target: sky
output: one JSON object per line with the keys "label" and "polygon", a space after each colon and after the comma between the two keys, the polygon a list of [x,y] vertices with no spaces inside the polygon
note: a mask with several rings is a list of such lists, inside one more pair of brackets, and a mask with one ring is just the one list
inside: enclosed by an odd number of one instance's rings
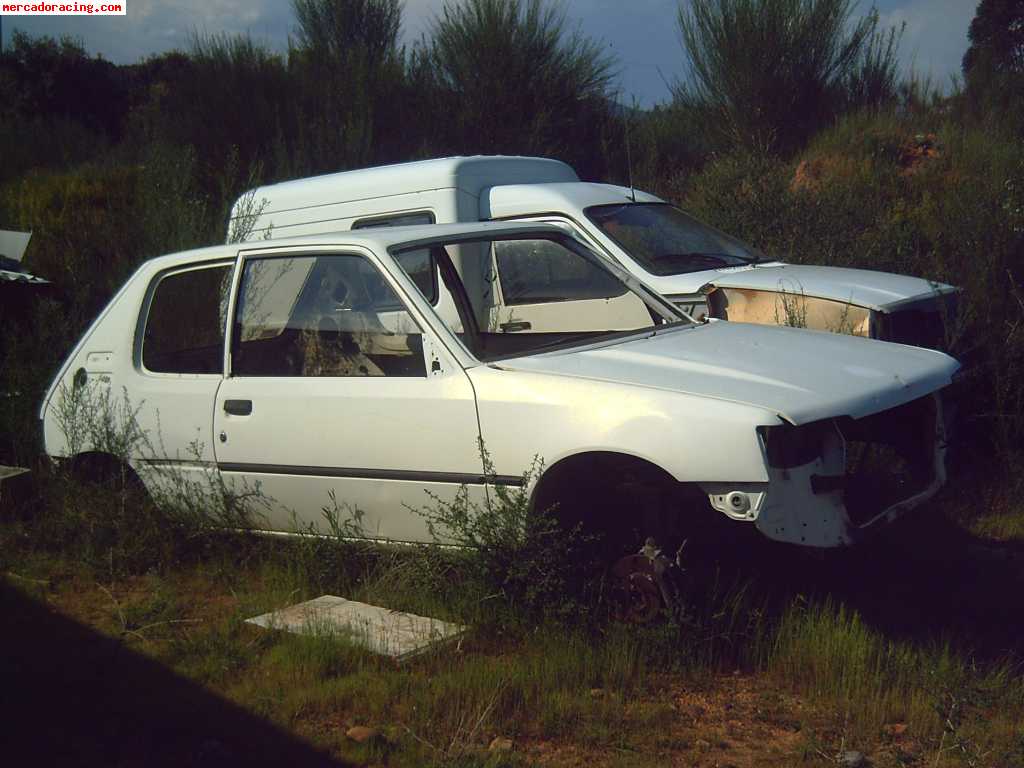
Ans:
{"label": "sky", "polygon": [[[32,35],[70,35],[79,39],[90,53],[99,54],[116,63],[133,63],[151,54],[187,47],[190,33],[247,33],[274,49],[284,51],[294,23],[289,0],[126,0],[127,16],[93,17],[45,17],[7,16],[2,19],[4,45],[16,28]],[[563,5],[570,25],[608,48],[616,56],[619,67],[618,84],[620,101],[648,106],[670,100],[670,83],[685,75],[685,63],[676,23],[678,0],[567,0]],[[906,24],[900,55],[905,68],[930,79],[935,87],[947,89],[967,47],[967,30],[979,0],[875,0],[883,26]],[[415,45],[429,29],[443,7],[444,0],[405,0],[403,35],[406,44]],[[856,14],[867,12],[872,6],[871,0],[860,0]]]}

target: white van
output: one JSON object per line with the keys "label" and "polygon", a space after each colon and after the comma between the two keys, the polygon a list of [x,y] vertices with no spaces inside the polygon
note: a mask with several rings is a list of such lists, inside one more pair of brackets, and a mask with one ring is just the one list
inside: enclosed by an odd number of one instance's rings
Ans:
{"label": "white van", "polygon": [[[706,315],[728,320],[798,326],[931,347],[943,347],[957,289],[919,278],[867,270],[788,264],[770,259],[749,245],[706,225],[652,194],[613,185],[582,182],[571,167],[557,160],[527,157],[480,156],[437,159],[332,174],[260,187],[244,194],[234,205],[228,239],[256,240],[383,226],[504,220],[556,223],[598,253],[613,260],[697,320]],[[472,278],[493,285],[488,313],[477,321],[507,333],[542,329],[556,314],[586,312],[615,297],[586,294],[569,304],[549,302],[551,284],[559,284],[561,296],[575,278],[549,270],[545,282],[536,281],[543,270],[525,272],[514,265],[523,263],[496,248],[487,271]],[[437,269],[425,253],[403,265],[445,316],[455,316],[451,299],[438,290]]]}

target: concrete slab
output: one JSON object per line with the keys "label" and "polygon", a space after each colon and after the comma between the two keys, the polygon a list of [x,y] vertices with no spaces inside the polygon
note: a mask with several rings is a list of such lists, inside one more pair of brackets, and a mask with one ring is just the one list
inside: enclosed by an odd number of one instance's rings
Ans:
{"label": "concrete slab", "polygon": [[421,653],[438,644],[453,640],[466,632],[466,627],[432,618],[396,611],[335,596],[325,595],[312,600],[248,619],[249,623],[266,628],[283,630],[298,634],[313,635],[334,632],[348,636],[354,642],[378,654],[388,656],[400,662]]}

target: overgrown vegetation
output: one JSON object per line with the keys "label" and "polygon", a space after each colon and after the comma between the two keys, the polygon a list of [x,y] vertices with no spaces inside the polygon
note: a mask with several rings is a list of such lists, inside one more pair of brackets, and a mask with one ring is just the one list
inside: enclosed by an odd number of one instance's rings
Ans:
{"label": "overgrown vegetation", "polygon": [[679,25],[690,64],[689,78],[675,85],[675,98],[708,115],[708,130],[717,130],[729,145],[750,151],[791,152],[841,113],[890,105],[896,100],[899,31],[879,32],[877,13],[870,13],[853,23],[854,0],[698,0],[679,6]]}
{"label": "overgrown vegetation", "polygon": [[[379,549],[352,540],[359,514],[342,499],[325,499],[321,536],[274,540],[222,533],[232,495],[212,478],[201,491],[185,484],[177,514],[134,497],[128,476],[85,487],[69,475],[51,474],[0,523],[0,568],[8,583],[347,759],[414,765],[537,761],[720,762],[833,764],[844,748],[866,751],[876,765],[1013,765],[1024,761],[1018,615],[1006,598],[1021,589],[1020,434],[1024,433],[1024,160],[1019,2],[981,2],[960,90],[946,97],[898,76],[899,35],[844,0],[707,0],[681,5],[680,24],[695,76],[655,109],[624,108],[611,98],[616,63],[594,42],[571,30],[562,10],[537,0],[450,0],[425,39],[407,51],[398,45],[402,6],[393,0],[296,0],[293,46],[281,55],[245,37],[198,36],[190,49],[119,67],[90,56],[76,43],[18,36],[0,59],[0,144],[20,147],[0,167],[0,227],[34,231],[26,265],[58,287],[27,316],[5,317],[0,346],[0,462],[32,464],[38,456],[37,404],[59,361],[132,270],[153,255],[225,240],[228,207],[241,191],[272,180],[429,156],[494,152],[559,156],[588,178],[625,182],[628,133],[634,181],[772,254],[795,261],[890,270],[962,286],[958,319],[946,342],[969,370],[958,397],[957,472],[937,506],[868,562],[808,563],[730,543],[720,551],[689,550],[682,612],[667,624],[627,630],[604,619],[601,584],[580,584],[581,552],[544,514],[532,515],[520,490],[497,488],[485,504],[424,502],[437,535],[472,549]],[[335,635],[306,638],[261,634],[242,619],[327,592],[474,625],[465,642],[396,670]],[[133,407],[109,397],[76,422],[118,454]],[[381,735],[363,746],[344,738],[348,724],[373,724]],[[493,736],[513,738],[515,754],[485,752]]]}
{"label": "overgrown vegetation", "polygon": [[[325,538],[264,539],[197,526],[182,528],[178,519],[136,502],[126,517],[122,489],[84,488],[48,477],[45,498],[0,525],[0,565],[8,586],[47,602],[94,629],[344,759],[399,765],[569,763],[582,757],[601,762],[609,750],[631,755],[632,765],[655,765],[670,759],[720,759],[739,765],[827,764],[845,748],[862,750],[878,765],[1004,765],[1022,759],[1019,729],[1024,719],[1024,688],[1012,655],[974,656],[963,643],[944,641],[944,632],[917,631],[907,640],[892,629],[902,604],[889,616],[866,603],[872,617],[829,596],[864,578],[869,563],[845,564],[839,581],[822,583],[821,564],[800,562],[798,588],[777,577],[789,554],[766,550],[688,559],[686,613],[677,621],[630,627],[547,609],[574,605],[525,575],[551,573],[554,542],[521,537],[522,507],[483,506],[468,516],[438,507],[427,515],[484,542],[483,558],[458,550],[371,547],[351,540],[351,511],[325,504]],[[305,638],[255,629],[243,620],[326,592],[471,625],[469,636],[395,668],[327,627]],[[958,611],[962,597],[944,594],[919,555],[919,534],[899,545],[908,567],[924,571],[912,586],[915,599],[939,599]],[[976,564],[971,553],[929,540],[951,578],[962,579]],[[352,725],[370,726],[377,734],[361,745],[344,736]],[[514,752],[497,757],[486,749],[496,736],[512,740]],[[1022,577],[994,571],[990,584],[1015,590]],[[216,729],[225,748],[245,749],[230,731]],[[62,695],[81,695],[99,703],[103,693],[68,691],[66,679]],[[186,740],[175,743],[177,751],[205,748]],[[807,584],[811,568],[817,569],[818,590]],[[978,581],[962,596],[978,601]],[[181,715],[170,712],[159,716],[170,723]],[[496,553],[513,550],[514,564]],[[523,595],[526,584],[540,591]]]}

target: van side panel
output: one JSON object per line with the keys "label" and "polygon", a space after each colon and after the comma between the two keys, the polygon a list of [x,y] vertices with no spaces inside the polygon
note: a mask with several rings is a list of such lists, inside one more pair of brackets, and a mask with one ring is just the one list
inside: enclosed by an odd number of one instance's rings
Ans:
{"label": "van side panel", "polygon": [[[457,206],[455,201],[458,191],[452,188],[392,195],[363,200],[317,204],[291,210],[260,214],[256,216],[251,229],[243,239],[250,241],[351,230],[354,223],[363,219],[389,215],[400,215],[426,211],[434,215],[436,223],[451,223],[457,220],[451,217]],[[261,199],[253,198],[254,210],[259,210]],[[343,190],[338,190],[338,196],[343,195]]]}

